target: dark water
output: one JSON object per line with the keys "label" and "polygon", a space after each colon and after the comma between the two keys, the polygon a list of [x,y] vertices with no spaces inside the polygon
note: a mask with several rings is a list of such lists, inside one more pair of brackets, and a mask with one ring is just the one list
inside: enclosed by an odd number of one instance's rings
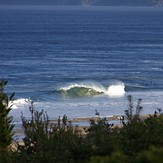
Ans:
{"label": "dark water", "polygon": [[35,101],[35,107],[39,110],[43,109],[48,111],[50,117],[55,118],[66,113],[70,117],[87,117],[94,116],[94,110],[97,109],[103,117],[116,114],[123,114],[127,106],[127,95],[132,94],[136,102],[138,98],[143,98],[144,113],[151,113],[157,107],[162,108],[163,104],[163,8],[127,7],[36,7],[32,6],[28,7],[23,7],[0,6],[0,78],[8,80],[8,85],[6,89],[8,93],[16,92],[14,109],[12,113],[16,121],[20,116],[20,111],[23,111],[28,117],[28,105],[23,99],[30,98]]}

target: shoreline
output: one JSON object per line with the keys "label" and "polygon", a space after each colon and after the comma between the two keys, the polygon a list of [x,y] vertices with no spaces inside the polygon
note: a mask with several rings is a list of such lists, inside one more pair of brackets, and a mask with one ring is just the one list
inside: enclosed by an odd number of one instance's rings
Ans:
{"label": "shoreline", "polygon": [[[81,118],[68,119],[67,122],[68,122],[67,125],[70,124],[71,124],[73,128],[73,132],[75,133],[75,132],[80,136],[84,137],[88,134],[90,125],[90,121],[92,120],[97,121],[100,119],[105,118],[108,122],[109,124],[113,124],[112,128],[119,127],[117,128],[123,127],[122,122],[119,115],[115,115],[113,116],[104,117],[96,116],[98,117]],[[15,141],[21,145],[24,145],[23,139],[24,135],[24,133],[22,125],[21,124],[21,128],[18,128],[13,130],[14,132],[13,141],[11,145],[11,147],[13,150],[17,150],[17,145],[16,147]],[[140,115],[140,119],[143,120],[144,120],[150,116],[150,114],[143,114],[145,115]],[[49,120],[49,125],[52,124],[57,124],[58,120]],[[126,116],[124,116],[124,121],[127,121]],[[62,120],[61,118],[61,125],[63,125]],[[83,125],[83,124],[87,124],[88,125]],[[155,114],[151,114],[152,116]],[[79,125],[80,124],[82,125]]]}
{"label": "shoreline", "polygon": [[[92,119],[94,121],[98,121],[98,120],[103,118],[107,120],[106,121],[110,124],[114,124],[115,127],[119,126],[118,127],[122,126],[122,124],[120,118],[121,115],[112,115],[114,116],[103,117],[99,116],[93,117],[88,117],[82,118],[84,117],[79,118],[67,119],[67,125],[69,125],[69,124],[75,128],[76,126],[79,130],[79,128],[86,128],[90,127],[90,123]],[[17,137],[21,137],[22,138],[24,134],[23,128],[22,124],[18,124],[20,125],[15,125],[14,130],[13,128],[14,136],[14,137],[20,139]],[[58,120],[56,119],[50,119],[49,122],[49,124],[57,124],[58,122]],[[143,120],[149,117],[150,114],[143,114],[145,115],[140,115],[141,120]],[[124,116],[124,121],[127,121],[126,116],[122,115]],[[63,124],[62,120],[64,119],[60,119],[61,126]],[[151,115],[153,115],[152,113]]]}
{"label": "shoreline", "polygon": [[[118,122],[118,120],[120,124],[120,116],[124,116],[124,120],[126,120],[126,116],[124,115],[114,115],[112,116],[102,116],[88,117],[83,117],[68,119],[67,121],[73,124],[73,123],[88,122],[88,123],[92,120],[96,121],[100,118],[101,120],[102,118],[107,119],[105,120],[109,122],[110,120],[111,122],[113,121]],[[150,114],[142,114],[144,115],[140,115],[140,118],[143,120],[148,117],[149,117]],[[48,121],[51,123],[57,123],[58,121],[58,119],[53,120],[51,119]],[[151,115],[153,115],[152,113]],[[61,120],[62,122],[62,119]]]}

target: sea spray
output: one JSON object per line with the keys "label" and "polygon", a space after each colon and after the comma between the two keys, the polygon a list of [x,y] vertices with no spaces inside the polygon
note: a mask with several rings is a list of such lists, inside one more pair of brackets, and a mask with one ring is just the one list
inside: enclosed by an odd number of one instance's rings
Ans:
{"label": "sea spray", "polygon": [[124,83],[119,83],[121,84],[113,85],[109,86],[107,90],[106,94],[110,96],[123,96],[125,93],[125,87]]}
{"label": "sea spray", "polygon": [[[59,92],[62,96],[67,97],[79,98],[82,97],[87,97],[102,96],[100,95],[104,96],[115,97],[113,98],[124,96],[125,92],[125,84],[121,82],[117,83],[116,82],[111,84],[110,86],[106,87],[105,87],[101,84],[97,82],[84,82],[80,83],[72,83],[64,87],[62,87],[56,92]],[[23,98],[19,98],[21,99],[17,99],[12,102],[12,109],[27,108],[28,108],[31,100],[29,99]]]}
{"label": "sea spray", "polygon": [[29,107],[29,105],[31,101],[30,99],[20,98],[21,99],[17,99],[11,102],[12,108],[13,109],[18,109],[24,107]]}
{"label": "sea spray", "polygon": [[65,87],[61,87],[59,90],[61,94],[65,96],[76,97],[81,97],[94,96],[101,95],[116,96],[123,96],[125,93],[125,87],[124,83],[113,84],[108,87],[105,87],[100,84],[96,82],[95,83],[91,82],[87,82],[89,83],[73,83]]}

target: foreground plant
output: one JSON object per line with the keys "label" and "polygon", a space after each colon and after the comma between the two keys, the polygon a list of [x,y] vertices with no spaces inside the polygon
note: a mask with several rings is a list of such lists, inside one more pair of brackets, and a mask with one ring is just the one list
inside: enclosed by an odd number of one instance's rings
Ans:
{"label": "foreground plant", "polygon": [[112,152],[114,147],[113,142],[113,124],[109,124],[109,122],[105,119],[107,118],[100,118],[100,117],[96,120],[98,121],[92,120],[90,121],[90,125],[88,137],[89,141],[92,146],[92,152],[94,155],[98,155],[103,156],[110,155]]}
{"label": "foreground plant", "polygon": [[7,81],[3,81],[5,80],[1,81],[0,82],[0,152],[7,150],[7,147],[11,144],[12,140],[13,132],[12,132],[14,125],[12,121],[13,120],[12,116],[9,116],[9,114],[11,110],[12,104],[11,106],[11,101],[13,101],[14,93],[9,97],[8,96],[4,91],[4,89],[7,83]]}
{"label": "foreground plant", "polygon": [[[18,143],[18,150],[14,153],[12,161],[15,162],[50,162],[61,163],[68,162],[75,163],[96,162],[100,163],[107,162],[140,162],[144,160],[157,160],[158,163],[163,157],[159,154],[162,152],[163,142],[163,117],[160,109],[153,115],[149,115],[146,119],[142,119],[140,114],[143,109],[141,105],[141,99],[139,99],[135,108],[133,104],[133,100],[131,96],[128,97],[129,104],[128,110],[125,111],[124,119],[120,127],[116,127],[115,125],[109,123],[106,118],[101,118],[99,113],[96,110],[96,114],[99,117],[95,120],[91,120],[88,129],[88,133],[83,136],[77,132],[76,127],[73,127],[67,120],[66,114],[61,120],[60,116],[56,123],[50,123],[47,113],[42,110],[41,112],[35,110],[33,102],[31,101],[30,109],[31,117],[30,119],[25,118],[22,114],[22,123],[24,130],[25,137],[23,139],[24,146]],[[152,158],[147,154],[153,154]],[[157,156],[158,157],[154,157],[155,151]],[[4,157],[8,158],[8,154]]]}
{"label": "foreground plant", "polygon": [[31,115],[31,119],[26,119],[22,114],[22,123],[24,130],[25,138],[24,136],[23,141],[24,145],[20,145],[18,142],[19,160],[24,161],[30,161],[37,160],[37,162],[59,162],[61,163],[66,161],[69,162],[78,162],[89,158],[90,149],[89,147],[89,143],[83,138],[79,136],[78,135],[74,127],[70,125],[72,124],[67,124],[67,118],[64,114],[64,116],[61,123],[61,118],[59,118],[57,123],[50,123],[47,113],[43,111],[39,112],[34,109],[33,102],[31,102],[30,111]]}
{"label": "foreground plant", "polygon": [[134,113],[134,109],[133,100],[131,96],[128,97],[129,103],[128,111],[127,109],[125,112],[127,121],[123,123],[123,127],[119,129],[119,134],[117,134],[118,138],[117,141],[119,146],[119,150],[124,152],[123,153],[133,157],[137,155],[140,151],[144,150],[148,150],[150,146],[156,146],[158,147],[163,146],[163,117],[161,113],[161,112],[160,108],[158,113],[156,111],[154,115],[149,115],[147,118],[143,119],[142,118],[140,114],[143,108],[141,104],[142,99],[139,99],[135,110],[136,110]]}

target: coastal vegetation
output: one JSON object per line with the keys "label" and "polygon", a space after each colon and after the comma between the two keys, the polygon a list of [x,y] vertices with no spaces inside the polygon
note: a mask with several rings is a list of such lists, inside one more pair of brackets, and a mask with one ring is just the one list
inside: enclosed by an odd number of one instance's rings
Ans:
{"label": "coastal vegetation", "polygon": [[4,88],[7,83],[7,81],[4,81],[0,82],[0,152],[3,151],[5,151],[9,144],[10,146],[12,139],[13,134],[12,131],[12,130],[14,126],[12,123],[12,117],[8,115],[11,110],[12,105],[10,104],[11,103],[9,102],[13,100],[14,92],[9,98],[8,95],[4,92]]}
{"label": "coastal vegetation", "polygon": [[14,98],[14,93],[10,97],[4,92],[4,88],[7,82],[3,81],[0,84],[0,162],[11,163],[24,162],[48,162],[63,163],[67,162],[74,163],[78,162],[95,163],[121,163],[126,162],[133,163],[143,162],[155,163],[153,162],[161,163],[163,159],[163,117],[161,109],[156,109],[153,115],[150,115],[143,119],[141,115],[142,108],[141,99],[138,100],[136,107],[134,107],[132,96],[128,96],[128,107],[124,112],[125,115],[120,118],[120,126],[109,123],[106,118],[101,118],[99,113],[97,119],[91,119],[89,127],[82,127],[86,134],[82,134],[77,126],[75,128],[67,119],[66,115],[62,118],[59,117],[57,123],[52,123],[49,119],[48,114],[44,111],[39,112],[34,109],[34,103],[31,101],[29,109],[31,114],[31,119],[26,119],[22,113],[22,126],[24,130],[24,137],[21,143],[15,140],[12,140],[14,124],[13,126],[12,117],[8,115],[11,110],[11,103]]}

